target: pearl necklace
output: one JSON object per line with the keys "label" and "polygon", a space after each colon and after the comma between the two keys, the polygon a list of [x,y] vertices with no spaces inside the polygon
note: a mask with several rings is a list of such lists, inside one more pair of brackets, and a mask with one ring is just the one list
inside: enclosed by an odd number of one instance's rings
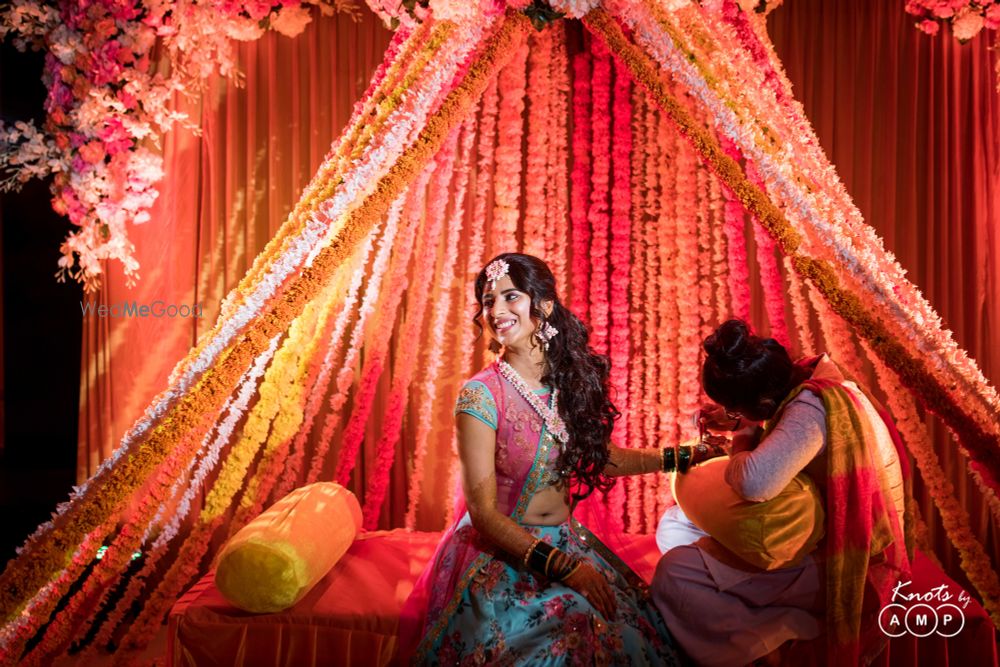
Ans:
{"label": "pearl necklace", "polygon": [[530,405],[543,420],[546,428],[559,443],[564,444],[568,442],[569,434],[564,422],[558,413],[558,388],[553,388],[552,407],[545,405],[537,395],[529,388],[524,380],[510,364],[503,360],[499,360],[497,364],[500,373]]}

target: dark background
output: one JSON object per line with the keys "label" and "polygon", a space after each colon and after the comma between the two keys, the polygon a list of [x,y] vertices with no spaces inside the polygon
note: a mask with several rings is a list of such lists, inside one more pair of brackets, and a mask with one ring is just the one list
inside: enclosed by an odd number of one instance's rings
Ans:
{"label": "dark background", "polygon": [[[0,282],[0,322],[1,371],[0,384],[0,565],[5,564],[38,524],[48,519],[58,502],[64,501],[75,479],[82,321],[80,306],[82,288],[74,281],[59,283],[54,279],[59,245],[70,229],[70,221],[51,210],[49,187],[50,179],[28,181],[19,192],[0,194]],[[46,91],[42,82],[43,56],[40,52],[19,53],[7,40],[0,45],[0,118],[6,124],[33,118],[40,128]]]}

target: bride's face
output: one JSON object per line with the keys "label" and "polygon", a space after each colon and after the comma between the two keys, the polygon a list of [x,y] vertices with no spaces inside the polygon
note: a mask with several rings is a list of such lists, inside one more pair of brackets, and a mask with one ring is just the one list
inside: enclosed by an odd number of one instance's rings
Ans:
{"label": "bride's face", "polygon": [[504,275],[493,288],[487,281],[482,297],[482,315],[489,333],[501,346],[516,349],[528,349],[532,344],[532,337],[538,324],[531,316],[531,298],[527,293],[517,289],[508,275]]}

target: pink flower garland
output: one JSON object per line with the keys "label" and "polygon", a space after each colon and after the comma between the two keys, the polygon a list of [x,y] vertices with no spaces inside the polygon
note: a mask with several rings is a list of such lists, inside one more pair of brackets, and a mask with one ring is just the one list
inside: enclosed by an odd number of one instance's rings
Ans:
{"label": "pink flower garland", "polygon": [[[766,310],[770,327],[770,336],[787,348],[790,344],[785,316],[785,286],[778,265],[776,253],[776,243],[755,217],[751,215],[757,251],[757,257]],[[766,187],[751,160],[747,160],[745,166],[748,179],[766,192]]]}
{"label": "pink flower garland", "polygon": [[[645,214],[647,198],[647,162],[646,147],[649,109],[645,99],[645,93],[637,87],[633,87],[632,106],[634,110],[633,127],[634,140],[630,158],[631,179],[630,236],[631,262],[628,293],[629,299],[629,335],[633,345],[628,371],[630,410],[622,416],[628,422],[629,444],[634,447],[646,447],[651,440],[643,427],[645,404],[643,385],[647,357],[653,356],[652,351],[646,348],[644,337],[646,305],[643,301],[646,276],[646,250],[644,240]],[[631,532],[643,532],[649,521],[643,511],[644,492],[647,487],[645,476],[629,476],[626,481],[627,511],[628,520],[627,529]]]}
{"label": "pink flower garland", "polygon": [[609,305],[608,300],[608,239],[610,222],[609,209],[609,193],[611,137],[611,117],[609,113],[612,104],[611,75],[611,58],[606,46],[599,39],[590,42],[593,61],[593,68],[591,89],[593,102],[591,115],[592,147],[591,187],[588,217],[592,234],[589,247],[590,265],[589,323],[592,328],[591,344],[595,351],[601,354],[608,354]]}
{"label": "pink flower garland", "polygon": [[[624,414],[630,414],[630,402],[628,381],[630,352],[629,284],[630,280],[631,197],[632,110],[631,99],[631,76],[624,66],[615,61],[615,75],[613,107],[612,175],[614,183],[611,193],[610,292],[609,304],[611,327],[609,335],[611,365],[610,384],[615,394],[618,409]],[[611,494],[612,507],[617,516],[625,516],[626,481],[619,479]],[[623,447],[632,447],[627,419],[620,419],[616,424],[612,438],[617,445]],[[637,512],[629,517],[632,526],[638,526],[639,516]]]}
{"label": "pink flower garland", "polygon": [[500,98],[498,130],[499,140],[496,151],[495,178],[495,204],[492,236],[494,243],[499,244],[498,251],[515,251],[521,247],[518,238],[522,168],[522,140],[524,129],[523,113],[525,106],[525,97],[528,44],[524,43],[511,60],[499,73],[499,85],[503,93]]}
{"label": "pink flower garland", "polygon": [[817,350],[810,321],[810,312],[809,305],[803,293],[803,282],[791,264],[790,260],[786,255],[783,259],[785,270],[785,274],[789,281],[789,297],[791,302],[793,315],[796,325],[798,349],[801,355],[814,355]]}
{"label": "pink flower garland", "polygon": [[709,186],[710,190],[712,222],[712,255],[716,311],[715,316],[716,321],[721,323],[727,319],[733,311],[731,294],[729,289],[728,256],[725,227],[726,213],[726,202],[723,196],[721,183],[715,175],[711,174]]}
{"label": "pink flower garland", "polygon": [[569,233],[568,224],[569,189],[568,158],[569,106],[570,77],[566,40],[566,22],[559,21],[547,31],[553,33],[549,77],[552,89],[551,98],[551,132],[548,144],[548,170],[546,179],[548,195],[546,199],[546,228],[551,231],[548,237],[545,257],[553,271],[560,292],[565,294],[568,284],[567,266]]}
{"label": "pink flower garland", "polygon": [[[732,301],[731,316],[750,321],[750,305],[749,272],[747,262],[744,208],[730,188],[723,184],[723,191],[725,199],[725,222],[724,227],[728,250],[729,278],[729,290]],[[742,157],[736,144],[724,136],[720,136],[720,144],[727,155],[738,161]]]}
{"label": "pink flower garland", "polygon": [[700,379],[698,362],[701,348],[698,281],[699,275],[698,227],[699,201],[697,174],[699,168],[698,159],[692,147],[680,137],[676,137],[677,148],[675,152],[676,176],[675,220],[676,230],[676,256],[674,263],[679,326],[673,331],[676,344],[676,408],[672,404],[665,417],[676,424],[675,433],[682,442],[693,437],[698,433],[691,418],[699,406]]}
{"label": "pink flower garland", "polygon": [[590,238],[591,234],[588,218],[588,210],[590,197],[591,137],[591,54],[586,48],[573,56],[573,86],[572,90],[573,128],[572,152],[573,158],[571,185],[570,223],[572,258],[570,310],[585,322],[589,321]]}
{"label": "pink flower garland", "polygon": [[[661,204],[656,225],[657,235],[655,246],[659,252],[659,296],[655,303],[658,309],[657,345],[658,371],[654,386],[657,396],[658,433],[657,441],[667,446],[677,443],[679,439],[677,419],[678,363],[676,337],[679,327],[677,264],[675,257],[676,241],[676,217],[675,206],[678,200],[677,181],[677,164],[674,158],[679,149],[678,135],[668,119],[660,117],[657,143],[660,149],[658,178]],[[665,475],[660,480],[657,496],[657,515],[662,514],[670,496],[669,479]]]}
{"label": "pink flower garland", "polygon": [[[650,103],[645,92],[639,89],[637,94],[644,99],[643,136],[640,146],[643,172],[641,180],[644,194],[643,204],[636,213],[642,221],[638,228],[645,253],[643,268],[646,280],[637,287],[641,290],[644,316],[641,350],[644,363],[641,397],[641,409],[643,446],[659,445],[658,379],[661,373],[659,366],[661,358],[658,342],[660,328],[658,307],[661,287],[660,256],[658,241],[658,222],[664,200],[659,177],[662,152],[658,142],[660,125],[657,113]],[[647,532],[658,522],[657,505],[662,475],[655,477],[643,476],[643,506]]]}
{"label": "pink flower garland", "polygon": [[[408,283],[404,275],[400,281],[394,284],[388,296],[392,301],[379,309],[378,325],[374,329],[376,336],[366,351],[364,367],[361,372],[361,379],[354,395],[352,412],[341,437],[341,447],[334,477],[335,481],[344,486],[349,484],[371,412],[376,388],[387,363],[388,346],[402,295]],[[415,255],[423,259],[415,263],[414,285],[423,285],[431,282],[431,273],[436,263],[427,259],[434,254],[443,226],[455,153],[457,135],[453,134],[437,156],[437,165],[431,190],[432,198],[427,207],[426,218],[423,222],[420,248]]]}
{"label": "pink flower garland", "polygon": [[[552,45],[550,29],[533,34],[529,41],[527,88],[527,127],[525,160],[527,167],[524,186],[523,248],[525,253],[548,260],[547,237],[551,232],[546,223],[546,183],[548,171],[547,158],[551,140],[550,126],[553,120],[551,107],[552,85],[548,70],[550,65]],[[517,151],[520,156],[520,144]]]}

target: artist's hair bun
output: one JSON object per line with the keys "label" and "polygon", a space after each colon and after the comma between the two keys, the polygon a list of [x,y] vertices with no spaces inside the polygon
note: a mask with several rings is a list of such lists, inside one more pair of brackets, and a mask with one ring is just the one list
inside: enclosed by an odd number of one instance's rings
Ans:
{"label": "artist's hair bun", "polygon": [[709,357],[722,366],[731,366],[750,356],[755,356],[759,353],[760,339],[751,333],[749,327],[743,320],[731,319],[719,326],[703,343],[703,348]]}

